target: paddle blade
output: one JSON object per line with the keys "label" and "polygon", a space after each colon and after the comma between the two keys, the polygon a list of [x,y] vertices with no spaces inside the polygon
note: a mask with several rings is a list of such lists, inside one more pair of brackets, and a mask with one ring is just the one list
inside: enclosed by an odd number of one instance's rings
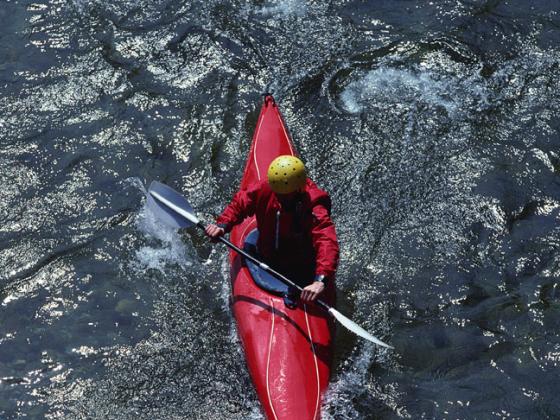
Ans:
{"label": "paddle blade", "polygon": [[359,336],[372,342],[377,345],[391,349],[393,349],[393,347],[383,342],[372,335],[357,324],[339,312],[335,309],[331,307],[328,312],[338,321],[345,327]]}
{"label": "paddle blade", "polygon": [[149,208],[162,223],[174,228],[183,228],[198,224],[199,221],[190,205],[184,197],[168,186],[154,180],[149,187],[147,198],[147,203]]}

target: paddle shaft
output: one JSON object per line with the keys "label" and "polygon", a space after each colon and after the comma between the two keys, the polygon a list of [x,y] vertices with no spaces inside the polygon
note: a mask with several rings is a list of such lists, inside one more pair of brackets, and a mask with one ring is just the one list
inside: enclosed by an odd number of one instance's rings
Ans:
{"label": "paddle shaft", "polygon": [[[235,245],[228,240],[221,236],[217,239],[223,243],[230,248],[247,259],[258,265],[262,269],[268,273],[272,275],[285,284],[291,287],[295,288],[301,292],[303,291],[303,288],[292,281],[280,273],[276,271],[267,265],[240,248]],[[314,302],[321,307],[327,311],[331,310],[331,306],[319,299],[316,299]],[[195,225],[203,230],[207,229],[202,222],[199,222]]]}

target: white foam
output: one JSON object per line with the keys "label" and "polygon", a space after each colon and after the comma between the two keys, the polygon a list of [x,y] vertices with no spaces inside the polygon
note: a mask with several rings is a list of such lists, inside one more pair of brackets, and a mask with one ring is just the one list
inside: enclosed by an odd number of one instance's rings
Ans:
{"label": "white foam", "polygon": [[77,11],[81,14],[83,14],[85,10],[90,4],[91,2],[88,0],[74,0],[70,3],[74,5]]}
{"label": "white foam", "polygon": [[366,344],[361,352],[335,381],[331,382],[327,391],[322,409],[321,418],[329,420],[340,419],[350,419],[359,418],[360,416],[349,401],[362,392],[368,381],[368,368],[372,361],[375,346]]}
{"label": "white foam", "polygon": [[277,17],[302,16],[306,15],[307,11],[307,5],[305,1],[299,0],[281,0],[277,1],[269,1],[256,12],[263,16]]}
{"label": "white foam", "polygon": [[136,260],[133,266],[140,271],[150,269],[157,270],[164,274],[167,265],[177,265],[185,269],[192,265],[192,258],[191,254],[177,231],[162,224],[157,219],[151,212],[145,204],[136,220],[136,226],[140,232],[144,234],[148,244],[137,250],[135,254]]}
{"label": "white foam", "polygon": [[454,113],[459,105],[453,94],[457,91],[450,80],[429,71],[421,71],[380,67],[369,72],[363,77],[350,83],[341,94],[344,107],[349,113],[360,113],[369,103],[374,102],[386,103],[394,97],[394,102],[405,103],[424,103],[445,108],[450,113]]}
{"label": "white foam", "polygon": [[232,292],[231,288],[230,273],[230,267],[228,255],[230,253],[223,253],[222,251],[222,255],[220,263],[221,271],[223,279],[222,283],[222,287],[220,292],[220,296],[222,300],[222,308],[224,312],[230,314],[230,301]]}

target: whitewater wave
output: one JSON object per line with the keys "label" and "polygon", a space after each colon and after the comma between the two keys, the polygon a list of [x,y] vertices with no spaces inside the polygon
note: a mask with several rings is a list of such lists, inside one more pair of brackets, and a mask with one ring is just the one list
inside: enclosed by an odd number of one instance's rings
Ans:
{"label": "whitewater wave", "polygon": [[475,83],[469,78],[463,80],[431,71],[426,71],[418,68],[406,69],[380,67],[370,71],[363,76],[349,83],[340,95],[345,110],[350,113],[355,114],[362,112],[372,103],[417,106],[421,105],[443,109],[450,115],[456,115],[463,107],[465,100],[469,98],[473,101],[481,104],[487,104],[489,95],[487,89],[481,88],[480,82]]}

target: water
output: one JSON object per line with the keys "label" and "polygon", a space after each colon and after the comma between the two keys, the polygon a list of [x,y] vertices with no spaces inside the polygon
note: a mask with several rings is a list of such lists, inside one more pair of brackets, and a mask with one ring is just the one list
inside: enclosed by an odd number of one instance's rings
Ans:
{"label": "water", "polygon": [[205,221],[219,213],[238,186],[263,91],[273,90],[296,143],[316,182],[330,192],[343,254],[337,280],[341,310],[397,348],[394,352],[377,349],[339,329],[333,377],[322,415],[328,419],[409,418],[557,418],[560,407],[556,394],[560,356],[560,240],[560,117],[560,15],[555,1],[368,1],[308,2],[301,0],[269,1],[4,1],[0,10],[1,139],[0,144],[0,418],[109,418],[261,419],[259,405],[243,360],[229,308],[226,251],[208,244],[198,232],[171,232],[159,225],[144,207],[143,186],[156,178],[184,192]]}

